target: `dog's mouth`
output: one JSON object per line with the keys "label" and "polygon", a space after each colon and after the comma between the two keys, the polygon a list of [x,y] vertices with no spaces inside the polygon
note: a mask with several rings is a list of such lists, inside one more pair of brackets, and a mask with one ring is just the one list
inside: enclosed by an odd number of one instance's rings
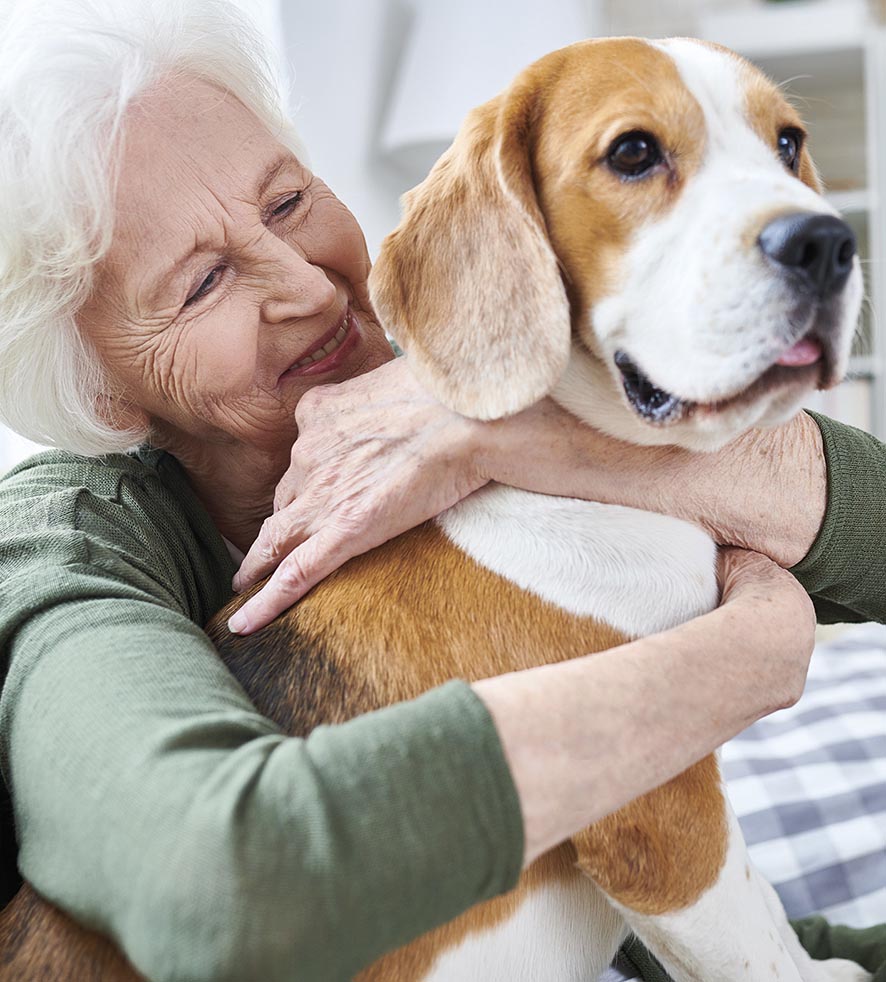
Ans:
{"label": "dog's mouth", "polygon": [[835,384],[832,354],[829,346],[811,332],[784,351],[772,365],[752,383],[737,393],[724,399],[708,402],[688,401],[657,386],[624,350],[616,350],[613,362],[620,373],[625,394],[634,411],[645,421],[655,426],[669,426],[696,414],[709,415],[740,407],[751,403],[772,391],[789,385],[824,388]]}
{"label": "dog's mouth", "polygon": [[624,351],[617,350],[614,357],[615,364],[621,374],[623,387],[628,400],[637,413],[648,422],[656,424],[665,424],[674,422],[683,417],[686,408],[693,404],[685,402],[669,392],[656,386],[638,367]]}

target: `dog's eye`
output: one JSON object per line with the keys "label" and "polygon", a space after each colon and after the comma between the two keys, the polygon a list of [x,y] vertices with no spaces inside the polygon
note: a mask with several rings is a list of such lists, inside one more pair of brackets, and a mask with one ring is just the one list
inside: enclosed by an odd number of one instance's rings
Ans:
{"label": "dog's eye", "polygon": [[648,133],[640,131],[634,131],[618,137],[612,145],[607,155],[609,166],[618,173],[630,177],[639,177],[662,161],[662,154],[655,137]]}
{"label": "dog's eye", "polygon": [[786,128],[778,135],[778,153],[785,166],[795,173],[798,169],[800,153],[803,145],[804,133],[794,128]]}

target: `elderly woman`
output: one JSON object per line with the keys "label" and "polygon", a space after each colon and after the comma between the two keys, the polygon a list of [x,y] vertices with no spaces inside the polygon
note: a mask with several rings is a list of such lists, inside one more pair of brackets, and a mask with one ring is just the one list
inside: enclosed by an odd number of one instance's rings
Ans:
{"label": "elderly woman", "polygon": [[[184,13],[156,2],[140,10],[21,4],[0,27],[0,415],[15,430],[60,449],[25,461],[0,482],[0,631],[7,667],[0,708],[3,778],[13,804],[18,869],[49,901],[115,939],[138,969],[150,978],[345,978],[387,949],[512,886],[522,866],[546,848],[675,774],[758,717],[798,698],[812,641],[812,606],[792,577],[763,556],[732,551],[725,561],[723,607],[699,620],[602,658],[434,690],[419,699],[295,740],[258,715],[222,664],[200,626],[229,598],[238,555],[251,549],[238,586],[285,562],[232,628],[253,631],[343,559],[443,509],[487,480],[667,509],[706,523],[722,541],[758,549],[783,566],[801,564],[824,612],[852,619],[885,616],[882,593],[851,569],[861,505],[882,523],[882,502],[856,499],[860,458],[880,453],[881,466],[865,485],[883,487],[886,453],[871,441],[826,422],[803,417],[771,435],[754,435],[714,458],[627,451],[543,404],[512,420],[483,425],[457,418],[423,394],[392,355],[366,297],[368,262],[361,231],[348,211],[307,167],[290,128],[279,114],[251,37],[227,7],[205,0]],[[886,543],[878,541],[865,576],[885,567]],[[303,398],[314,385],[348,380],[339,390]],[[629,481],[657,463],[660,483]],[[831,455],[831,510],[826,518],[826,452]]]}

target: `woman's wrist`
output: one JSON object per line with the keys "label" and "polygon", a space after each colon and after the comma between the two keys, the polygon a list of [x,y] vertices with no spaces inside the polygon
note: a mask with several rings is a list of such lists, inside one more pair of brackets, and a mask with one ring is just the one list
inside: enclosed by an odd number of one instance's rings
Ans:
{"label": "woman's wrist", "polygon": [[662,635],[645,638],[602,653],[474,683],[474,689],[487,706],[496,726],[523,810],[526,864],[569,836],[675,776],[760,717],[792,702],[791,686],[783,686],[784,695],[776,698],[771,687],[756,684],[751,675],[750,640],[733,626],[748,626],[740,611],[720,609],[701,619]]}
{"label": "woman's wrist", "polygon": [[806,556],[818,536],[827,506],[827,467],[821,433],[817,424],[808,414],[802,412],[788,422],[772,429],[750,431],[714,455],[713,467],[707,470],[703,467],[694,468],[700,519],[719,543],[739,546],[767,555],[785,569],[794,566]]}

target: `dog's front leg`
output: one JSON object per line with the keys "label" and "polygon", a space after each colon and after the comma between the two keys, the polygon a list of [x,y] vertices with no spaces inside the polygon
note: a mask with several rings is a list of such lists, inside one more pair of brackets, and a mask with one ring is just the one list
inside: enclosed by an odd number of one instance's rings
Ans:
{"label": "dog's front leg", "polygon": [[761,891],[766,899],[774,922],[779,927],[779,932],[801,973],[802,978],[814,982],[869,982],[871,974],[856,964],[843,959],[831,959],[824,961],[814,960],[802,946],[790,924],[781,901],[772,885],[762,877],[758,870],[753,869]]}
{"label": "dog's front leg", "polygon": [[[772,894],[751,865],[739,826],[722,792],[716,759],[711,756],[665,785],[574,837],[579,867],[597,882],[630,926],[678,982],[825,982],[862,982],[870,977],[855,965],[853,974],[834,974],[829,963],[812,962],[793,938],[777,897],[773,897],[780,916],[775,917]],[[845,973],[845,962],[835,968]]]}
{"label": "dog's front leg", "polygon": [[857,965],[843,960],[814,961],[801,946],[789,923],[780,900],[772,887],[751,864],[736,818],[726,803],[729,841],[726,858],[716,882],[691,905],[683,910],[657,916],[632,912],[616,903],[631,927],[679,981],[775,980],[800,979],[804,982],[869,982],[871,975]]}

